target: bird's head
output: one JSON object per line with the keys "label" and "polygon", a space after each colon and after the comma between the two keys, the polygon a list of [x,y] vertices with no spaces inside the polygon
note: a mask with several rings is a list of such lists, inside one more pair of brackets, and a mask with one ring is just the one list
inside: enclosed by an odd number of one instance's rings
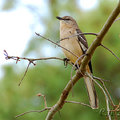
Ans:
{"label": "bird's head", "polygon": [[60,26],[73,27],[78,27],[76,22],[71,16],[67,16],[61,17],[58,16],[56,17],[59,21],[60,19]]}

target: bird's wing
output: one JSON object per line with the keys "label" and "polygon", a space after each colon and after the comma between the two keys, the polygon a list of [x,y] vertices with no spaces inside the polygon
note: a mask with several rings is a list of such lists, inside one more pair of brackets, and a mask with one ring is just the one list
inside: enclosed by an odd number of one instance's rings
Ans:
{"label": "bird's wing", "polygon": [[78,34],[83,33],[79,30],[81,29],[76,29],[76,31],[78,35],[77,35],[78,39],[78,42],[80,42],[80,45],[83,51],[83,53],[87,51],[86,50],[88,49],[88,47],[87,41],[84,35],[80,35]]}
{"label": "bird's wing", "polygon": [[[78,39],[78,42],[83,52],[83,54],[85,54],[88,48],[87,40],[86,39],[84,35],[77,35]],[[91,73],[93,73],[91,61],[88,63]],[[81,29],[76,29],[77,34],[83,33],[79,30]]]}

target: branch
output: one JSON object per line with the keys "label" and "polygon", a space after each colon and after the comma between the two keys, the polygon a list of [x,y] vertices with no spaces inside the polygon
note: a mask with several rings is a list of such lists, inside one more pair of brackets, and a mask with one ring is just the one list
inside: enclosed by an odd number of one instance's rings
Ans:
{"label": "branch", "polygon": [[[106,92],[101,85],[90,76],[89,75],[89,74],[87,75],[98,85],[103,92],[105,97],[107,109],[107,113],[109,120],[111,120],[110,112],[109,103],[109,99]],[[105,88],[106,88],[106,87],[105,86]]]}
{"label": "branch", "polygon": [[40,97],[40,96],[43,97],[44,102],[45,106],[45,108],[41,110],[33,110],[25,112],[14,117],[16,117],[16,118],[24,115],[32,112],[39,112],[39,113],[43,112],[47,110],[50,110],[51,107],[47,107],[47,102],[45,97],[46,96],[40,93],[38,93],[37,96]]}
{"label": "branch", "polygon": [[20,86],[23,80],[27,73],[29,67],[31,63],[30,61],[27,67],[23,76],[18,85],[19,86]]}
{"label": "branch", "polygon": [[57,42],[63,41],[63,40],[71,38],[76,36],[83,35],[93,35],[97,36],[99,34],[93,33],[81,33],[73,35],[72,35],[64,38]]}
{"label": "branch", "polygon": [[101,45],[101,43],[103,39],[103,38],[110,28],[117,16],[119,15],[120,11],[120,0],[119,1],[119,2],[117,6],[113,11],[106,22],[101,30],[98,34],[97,38],[96,38],[88,49],[86,53],[88,55],[84,57],[81,64],[80,69],[83,71],[85,71],[85,66],[87,65],[91,58],[94,52],[99,45]]}
{"label": "branch", "polygon": [[91,106],[87,104],[81,102],[71,101],[65,101],[65,103],[69,103],[80,104],[84,106],[90,107],[91,109]]}
{"label": "branch", "polygon": [[93,76],[93,79],[99,80],[101,82],[106,93],[109,98],[111,104],[114,108],[115,105],[107,89],[102,79],[97,77]]}
{"label": "branch", "polygon": [[43,60],[55,59],[64,61],[64,65],[66,62],[66,66],[68,62],[69,61],[64,58],[62,59],[63,58],[53,57],[39,58],[36,59],[23,57],[13,56],[9,56],[6,50],[4,50],[5,59],[8,60],[8,59],[12,59],[16,61],[16,65],[20,60],[27,60],[29,62],[26,69],[24,74],[18,85],[19,86],[20,86],[28,71],[28,69],[31,63],[34,65],[36,65],[34,62],[34,61]]}
{"label": "branch", "polygon": [[50,110],[50,107],[46,107],[48,108],[45,108],[41,110],[33,110],[25,112],[14,117],[17,118],[24,115],[32,112],[36,112],[40,113],[46,111],[46,110]]}
{"label": "branch", "polygon": [[52,107],[48,113],[47,118],[46,116],[46,120],[52,120],[52,119],[56,112],[58,112],[63,106],[67,97],[68,96],[70,91],[74,85],[82,76],[80,72],[78,70],[76,74],[76,76],[75,74],[72,78],[72,80],[70,80],[64,89],[59,99],[56,104]]}
{"label": "branch", "polygon": [[[91,58],[93,54],[96,49],[101,43],[103,39],[103,38],[108,31],[111,26],[116,18],[120,12],[120,0],[118,5],[113,11],[104,25],[97,37],[93,42],[91,46],[88,49],[86,53],[87,54],[83,59],[81,63],[81,65],[79,69],[76,74],[76,75],[73,76],[72,80],[68,82],[68,83],[64,89],[57,103],[52,107],[48,113],[48,116],[47,114],[46,120],[52,120],[56,112],[58,112],[63,106],[72,87],[82,76],[82,74],[78,71],[81,71],[84,75],[86,66],[87,65]],[[109,110],[108,99],[106,99],[107,106],[108,112]],[[72,86],[71,84],[72,81]],[[110,116],[109,119],[110,120]]]}
{"label": "branch", "polygon": [[108,48],[102,44],[100,45],[107,50],[115,57],[120,61],[120,58],[116,55],[114,55],[116,54],[112,52],[114,51],[112,51]]}
{"label": "branch", "polygon": [[54,44],[63,49],[67,51],[78,58],[78,56],[69,50],[60,45],[49,39],[35,32],[36,35],[43,38],[44,39],[45,39]]}
{"label": "branch", "polygon": [[116,21],[120,20],[120,17],[118,18],[113,22],[118,22]]}
{"label": "branch", "polygon": [[[52,57],[40,58],[35,58],[37,59],[23,57],[13,56],[9,56],[6,50],[4,50],[5,59],[7,60],[10,59],[16,60],[16,63],[21,60],[25,60],[33,62],[34,61],[44,60],[55,59],[64,61],[64,59],[56,57]],[[34,64],[35,66],[35,63]]]}
{"label": "branch", "polygon": [[44,102],[45,106],[46,109],[47,107],[47,103],[45,95],[44,95],[40,93],[38,93],[37,96],[40,97],[40,96],[43,97]]}

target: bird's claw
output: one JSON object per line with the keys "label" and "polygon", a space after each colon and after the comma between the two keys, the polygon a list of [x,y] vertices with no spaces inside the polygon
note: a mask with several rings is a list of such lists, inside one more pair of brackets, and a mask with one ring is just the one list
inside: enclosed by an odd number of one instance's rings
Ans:
{"label": "bird's claw", "polygon": [[67,58],[65,58],[63,59],[64,63],[64,66],[67,67],[68,63],[68,61],[71,61]]}

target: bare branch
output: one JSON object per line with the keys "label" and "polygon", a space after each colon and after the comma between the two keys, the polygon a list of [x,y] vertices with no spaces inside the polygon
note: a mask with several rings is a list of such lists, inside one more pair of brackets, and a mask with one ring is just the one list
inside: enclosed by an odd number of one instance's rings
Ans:
{"label": "bare branch", "polygon": [[44,95],[40,93],[39,93],[36,95],[40,97],[41,96],[42,96],[44,100],[45,108],[47,108],[47,103],[45,95]]}
{"label": "bare branch", "polygon": [[[82,76],[80,72],[78,70],[77,73],[73,76],[72,80],[70,80],[64,89],[59,99],[55,105],[53,106],[52,107],[48,113],[47,118],[46,116],[46,120],[51,120],[55,114],[57,112],[62,108],[68,95],[69,95],[69,93],[74,85]],[[72,81],[72,85],[71,83]]]}
{"label": "bare branch", "polygon": [[14,117],[17,118],[24,115],[32,112],[36,112],[40,113],[46,111],[46,110],[50,110],[51,108],[52,107],[49,107],[45,108],[41,110],[33,110],[25,112]]}
{"label": "bare branch", "polygon": [[30,61],[29,63],[23,76],[18,85],[19,86],[20,86],[23,80],[27,73],[29,67],[31,63]]}
{"label": "bare branch", "polygon": [[112,51],[108,48],[102,44],[100,45],[107,50],[115,56],[113,57],[116,57],[120,62],[120,58],[116,55],[114,55],[116,54],[112,52],[114,51]]}
{"label": "bare branch", "polygon": [[111,81],[107,80],[94,76],[93,75],[93,79],[100,80],[98,81],[102,82],[100,81],[109,82]]}
{"label": "bare branch", "polygon": [[112,106],[114,107],[115,105],[107,89],[102,79],[101,79],[97,77],[93,76],[93,79],[99,80],[102,84],[105,91],[107,95],[108,96]]}
{"label": "bare branch", "polygon": [[[72,76],[73,70],[76,66],[78,70],[79,69],[79,65],[78,62],[87,54],[84,54],[80,56],[76,61],[72,67],[71,72],[71,83],[73,86],[72,81]],[[79,72],[84,76],[80,70]]]}
{"label": "bare branch", "polygon": [[120,17],[118,18],[113,22],[118,22],[116,21],[120,20]]}
{"label": "bare branch", "polygon": [[109,100],[107,95],[103,88],[101,87],[99,83],[94,80],[95,83],[100,87],[103,92],[105,96],[106,103],[107,109],[107,113],[109,120],[111,120],[110,111],[109,104]]}
{"label": "bare branch", "polygon": [[19,86],[20,86],[27,73],[29,67],[32,62],[33,65],[37,65],[34,63],[34,61],[43,60],[55,59],[64,61],[65,63],[65,59],[60,58],[56,57],[52,57],[40,58],[35,59],[31,58],[22,57],[14,56],[9,56],[6,50],[4,50],[5,59],[8,60],[8,59],[12,59],[16,61],[17,64],[19,62],[17,61],[24,60],[30,61],[29,62],[26,69],[24,74],[18,85]]}
{"label": "bare branch", "polygon": [[[107,109],[107,113],[109,120],[111,120],[110,112],[109,103],[109,99],[106,92],[100,84],[94,79],[93,78],[93,77],[86,73],[88,77],[90,77],[100,88],[103,92],[105,97]],[[105,86],[105,88],[106,88],[106,87]]]}
{"label": "bare branch", "polygon": [[64,61],[64,59],[56,57],[52,57],[40,58],[35,58],[37,59],[31,58],[22,57],[14,56],[9,56],[6,50],[4,50],[5,59],[8,60],[8,59],[12,59],[17,61],[24,60],[31,61],[34,65],[36,64],[32,62],[35,61],[44,60],[55,59]]}
{"label": "bare branch", "polygon": [[118,105],[116,105],[115,109],[111,110],[111,111],[115,112],[116,111],[120,111],[120,101]]}
{"label": "bare branch", "polygon": [[[79,69],[79,65],[78,62],[87,54],[84,54],[80,56],[76,61],[72,67],[71,72],[71,83],[73,89],[72,77],[73,70],[74,68]],[[84,76],[80,70],[79,72]],[[73,90],[72,91],[72,96],[73,94]]]}
{"label": "bare branch", "polygon": [[89,61],[90,61],[91,57],[96,49],[101,43],[103,39],[103,38],[110,28],[117,16],[119,15],[120,11],[120,0],[117,6],[113,11],[106,22],[101,30],[98,34],[97,38],[96,38],[88,49],[86,53],[88,55],[84,57],[81,64],[80,69],[84,71],[85,71],[85,68]]}
{"label": "bare branch", "polygon": [[[64,40],[67,39],[81,35],[93,35],[97,36],[99,34],[93,33],[80,33],[78,34],[72,35],[64,38],[58,41],[59,42]],[[83,38],[82,37],[82,39],[83,39]]]}
{"label": "bare branch", "polygon": [[69,103],[80,104],[84,106],[90,107],[91,109],[91,106],[87,104],[81,102],[71,101],[65,101],[65,103]]}
{"label": "bare branch", "polygon": [[78,58],[78,56],[74,54],[74,53],[60,45],[45,37],[35,32],[36,35],[43,38],[44,39],[45,39],[54,44],[61,48],[62,48],[67,51],[70,52],[70,53]]}

